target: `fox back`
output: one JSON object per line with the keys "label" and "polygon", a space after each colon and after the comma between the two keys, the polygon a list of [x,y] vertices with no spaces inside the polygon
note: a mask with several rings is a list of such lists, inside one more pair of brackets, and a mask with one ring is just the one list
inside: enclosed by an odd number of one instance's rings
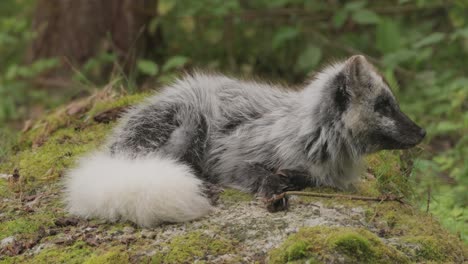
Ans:
{"label": "fox back", "polygon": [[[384,149],[401,149],[415,146],[425,137],[425,131],[408,118],[401,110],[388,84],[375,68],[363,56],[357,55],[345,61],[325,67],[299,91],[293,91],[277,85],[235,79],[220,75],[211,75],[197,73],[183,77],[164,90],[131,109],[120,121],[103,153],[83,159],[69,175],[67,185],[67,204],[71,212],[86,217],[98,217],[111,220],[126,219],[148,227],[164,221],[180,222],[198,218],[211,210],[209,184],[217,184],[235,188],[269,198],[286,190],[296,190],[311,186],[330,186],[345,189],[359,179],[362,156]],[[280,210],[286,207],[287,203],[268,208],[273,211]]]}

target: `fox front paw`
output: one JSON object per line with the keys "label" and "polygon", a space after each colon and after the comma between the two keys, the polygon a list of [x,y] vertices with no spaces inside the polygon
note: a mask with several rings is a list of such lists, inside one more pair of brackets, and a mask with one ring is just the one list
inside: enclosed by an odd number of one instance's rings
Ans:
{"label": "fox front paw", "polygon": [[288,201],[288,197],[282,194],[278,194],[280,195],[274,195],[270,198],[265,201],[267,210],[272,213],[281,211],[285,211],[287,210],[289,205]]}

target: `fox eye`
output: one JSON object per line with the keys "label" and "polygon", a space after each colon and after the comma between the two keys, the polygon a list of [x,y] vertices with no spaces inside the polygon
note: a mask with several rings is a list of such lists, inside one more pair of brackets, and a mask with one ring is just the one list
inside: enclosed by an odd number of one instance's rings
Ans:
{"label": "fox eye", "polygon": [[379,97],[376,101],[376,102],[374,106],[374,111],[382,114],[383,115],[388,116],[392,114],[393,112],[393,108],[389,100],[386,98]]}

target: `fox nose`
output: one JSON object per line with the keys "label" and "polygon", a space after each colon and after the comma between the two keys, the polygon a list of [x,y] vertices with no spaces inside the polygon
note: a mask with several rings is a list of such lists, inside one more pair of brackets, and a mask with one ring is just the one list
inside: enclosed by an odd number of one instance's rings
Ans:
{"label": "fox nose", "polygon": [[426,134],[426,130],[422,128],[420,130],[420,134],[421,138],[424,138]]}

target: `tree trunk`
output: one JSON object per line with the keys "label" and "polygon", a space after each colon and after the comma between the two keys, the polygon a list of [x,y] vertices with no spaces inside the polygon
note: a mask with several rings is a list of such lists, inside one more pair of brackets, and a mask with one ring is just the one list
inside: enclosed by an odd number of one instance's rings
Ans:
{"label": "tree trunk", "polygon": [[119,63],[127,70],[133,67],[136,54],[144,50],[144,46],[150,36],[146,32],[145,25],[156,13],[157,0],[38,0],[32,27],[38,35],[31,44],[28,56],[28,62],[43,58],[58,57],[61,62],[61,66],[51,74],[54,75],[70,73],[72,68],[80,66],[99,52],[106,51],[111,51],[117,54]]}

